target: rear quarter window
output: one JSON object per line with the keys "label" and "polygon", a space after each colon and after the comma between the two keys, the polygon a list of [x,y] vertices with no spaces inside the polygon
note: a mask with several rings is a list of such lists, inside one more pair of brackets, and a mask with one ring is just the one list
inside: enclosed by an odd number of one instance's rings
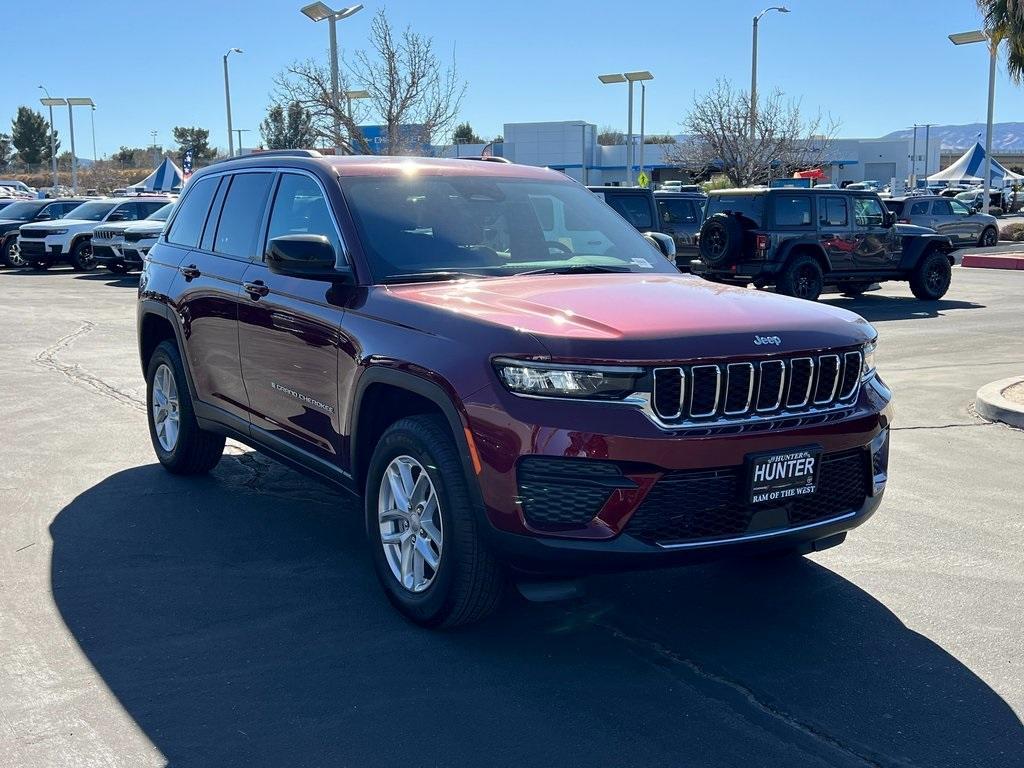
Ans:
{"label": "rear quarter window", "polygon": [[811,210],[811,198],[806,195],[777,195],[775,199],[775,225],[782,227],[803,227],[812,225]]}

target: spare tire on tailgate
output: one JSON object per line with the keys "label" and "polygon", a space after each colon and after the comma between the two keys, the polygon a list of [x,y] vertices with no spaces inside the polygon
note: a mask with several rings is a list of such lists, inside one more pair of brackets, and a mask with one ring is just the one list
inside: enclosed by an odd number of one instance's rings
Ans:
{"label": "spare tire on tailgate", "polygon": [[699,237],[699,253],[702,260],[706,263],[713,266],[720,266],[732,263],[739,260],[743,251],[744,228],[736,217],[725,213],[716,213],[708,218],[701,227]]}

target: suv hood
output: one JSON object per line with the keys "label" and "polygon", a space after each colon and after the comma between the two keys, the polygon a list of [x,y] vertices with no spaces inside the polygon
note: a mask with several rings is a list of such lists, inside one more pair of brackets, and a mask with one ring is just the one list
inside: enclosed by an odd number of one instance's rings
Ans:
{"label": "suv hood", "polygon": [[65,219],[58,219],[51,221],[34,223],[23,225],[20,229],[37,230],[42,230],[44,231],[77,227],[88,228],[97,226],[103,223],[89,220]]}
{"label": "suv hood", "polygon": [[166,226],[167,222],[154,220],[147,222],[136,222],[124,228],[124,233],[143,234],[150,234],[157,235],[161,233]]}
{"label": "suv hood", "polygon": [[845,310],[766,292],[715,284],[690,275],[626,274],[528,276],[389,287],[396,298],[533,335],[556,358],[604,361],[658,361],[740,356],[751,357],[860,344],[875,338],[875,330],[861,317]]}

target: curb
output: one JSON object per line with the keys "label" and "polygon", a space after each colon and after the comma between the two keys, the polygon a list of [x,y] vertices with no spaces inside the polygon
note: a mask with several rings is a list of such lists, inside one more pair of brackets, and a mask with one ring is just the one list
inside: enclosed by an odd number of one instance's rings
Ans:
{"label": "curb", "polygon": [[961,266],[968,268],[982,268],[1012,270],[1024,270],[1024,254],[969,254],[962,257]]}
{"label": "curb", "polygon": [[1009,424],[1016,427],[1024,428],[1024,405],[1014,403],[1003,397],[1002,392],[1014,384],[1024,382],[1024,377],[1012,377],[987,384],[979,389],[976,394],[975,408],[979,415],[991,421],[997,421]]}

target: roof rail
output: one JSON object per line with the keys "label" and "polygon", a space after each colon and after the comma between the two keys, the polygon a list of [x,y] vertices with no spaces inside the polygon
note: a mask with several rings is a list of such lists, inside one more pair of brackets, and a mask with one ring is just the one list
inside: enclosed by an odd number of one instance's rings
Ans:
{"label": "roof rail", "polygon": [[506,158],[497,156],[460,156],[452,159],[480,161],[504,163],[511,164],[510,160]]}
{"label": "roof rail", "polygon": [[241,155],[224,159],[218,162],[228,162],[246,159],[269,157],[296,157],[319,158],[324,156],[316,150],[310,149],[287,149],[284,150],[254,151],[246,155]]}

